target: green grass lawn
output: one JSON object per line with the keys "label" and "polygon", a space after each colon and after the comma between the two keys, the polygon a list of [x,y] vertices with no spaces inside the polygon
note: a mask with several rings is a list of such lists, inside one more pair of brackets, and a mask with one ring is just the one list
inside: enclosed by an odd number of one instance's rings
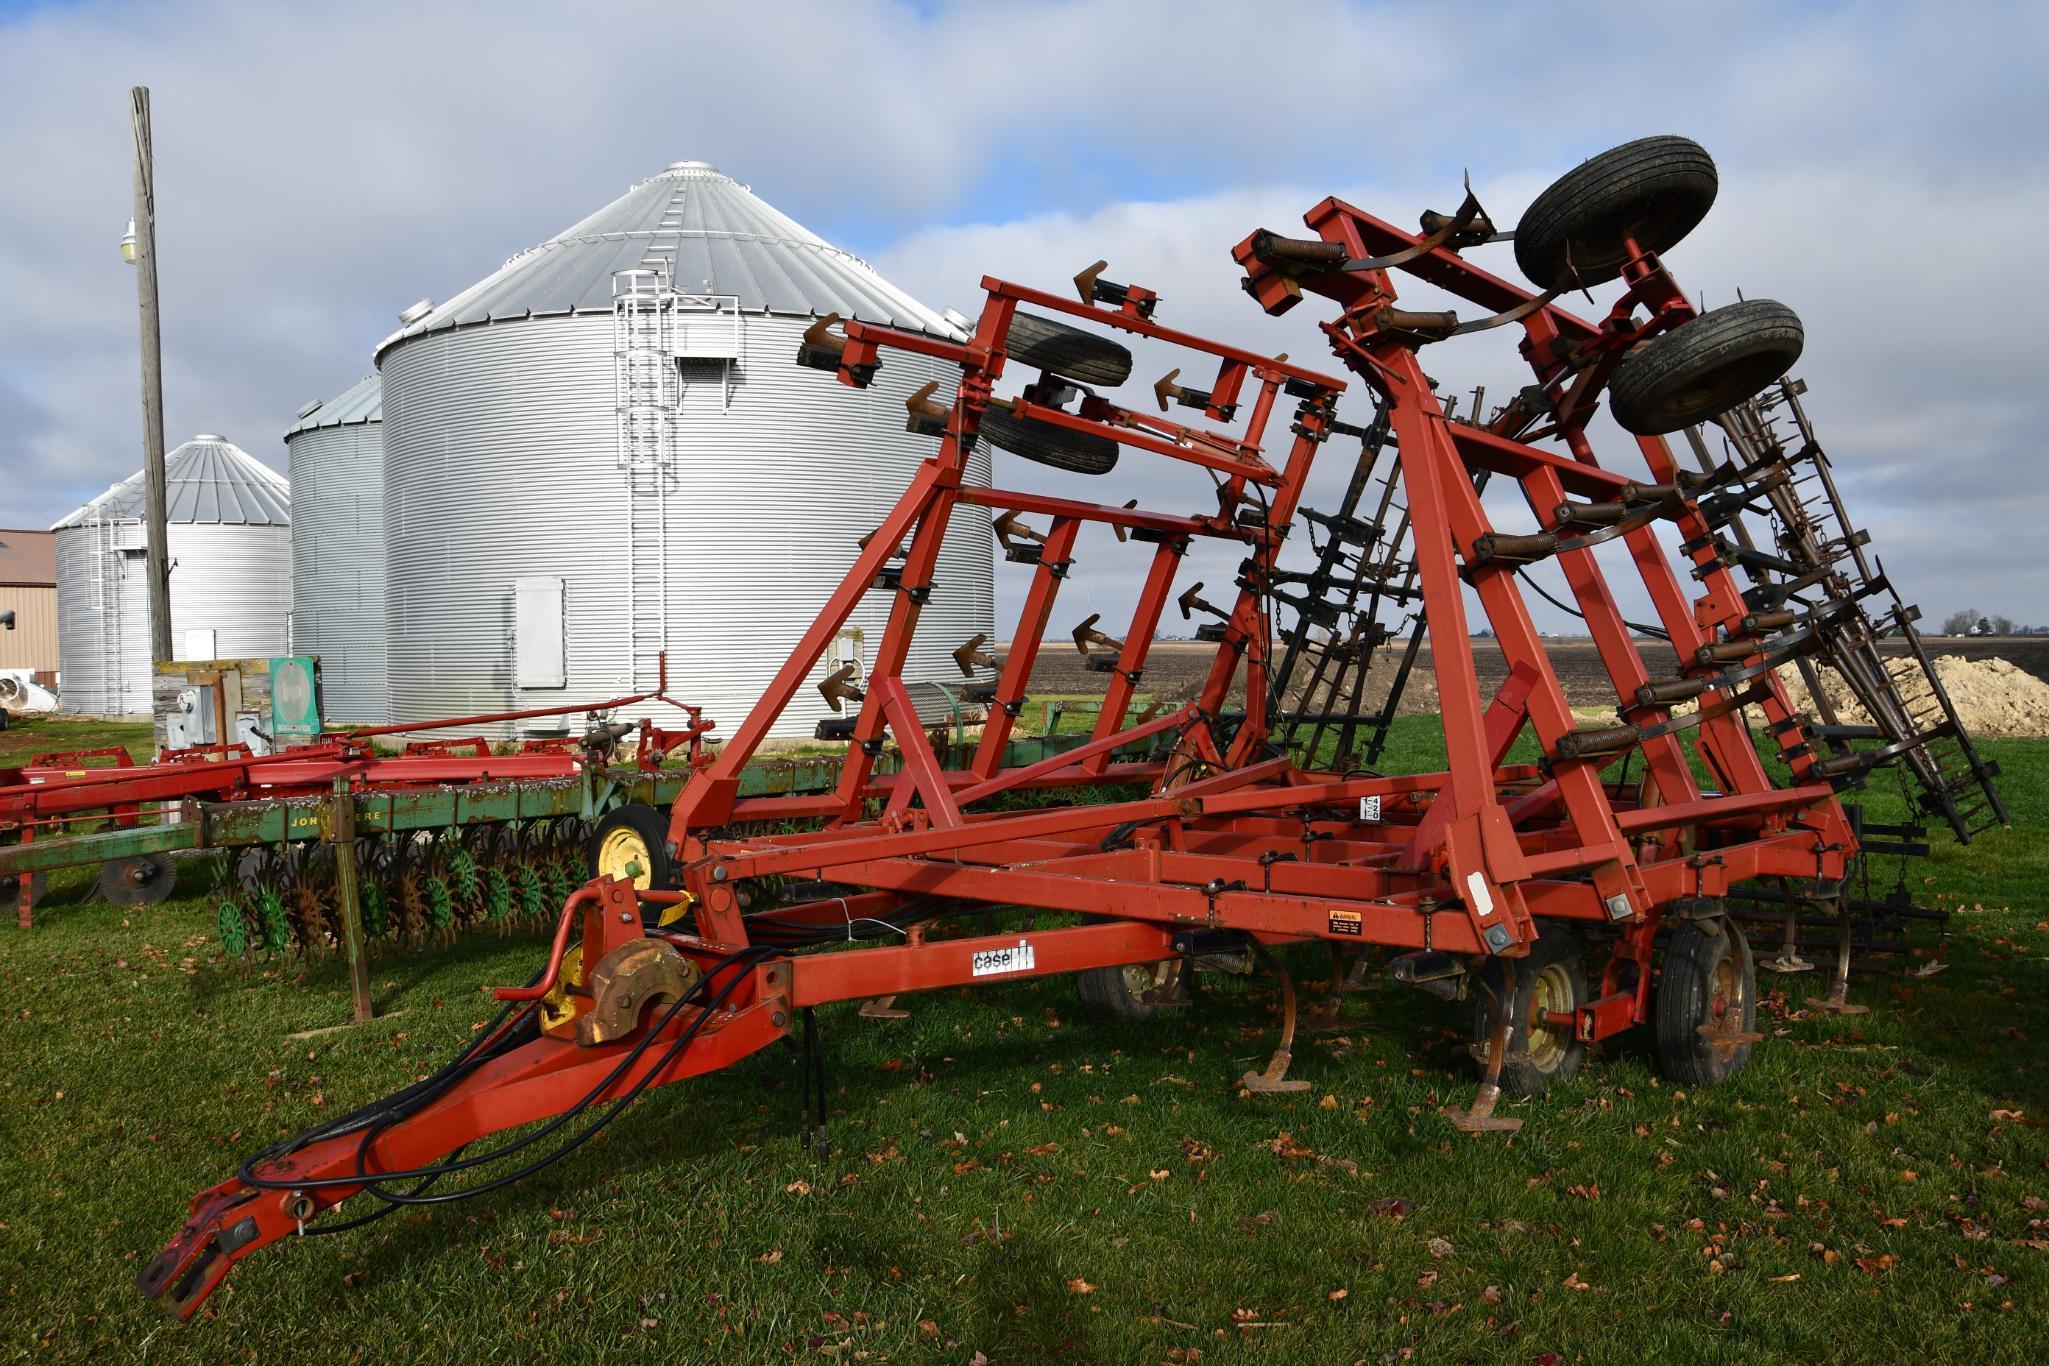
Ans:
{"label": "green grass lawn", "polygon": [[[682,1358],[1039,1361],[1420,1360],[2023,1360],[2049,1341],[2049,1096],[2032,1047],[2049,1036],[2043,961],[2049,954],[2049,742],[1992,742],[2020,827],[1959,849],[1941,840],[1913,889],[1959,912],[1914,964],[1949,963],[1939,976],[1859,978],[1869,1016],[1827,1019],[1800,1008],[1815,979],[1766,977],[1768,1039],[1730,1085],[1684,1093],[1656,1075],[1645,1038],[1616,1039],[1547,1099],[1508,1106],[1528,1122],[1516,1136],[1461,1136],[1436,1111],[1471,1094],[1467,1011],[1393,986],[1346,999],[1349,1030],[1298,1047],[1303,1096],[1246,1097],[1232,1083],[1273,1045],[1271,982],[1202,977],[1196,1006],[1151,1027],[1115,1026],[1085,1018],[1066,979],[912,998],[908,1021],[862,1022],[849,1007],[822,1012],[834,1080],[834,1158],[823,1168],[798,1152],[795,1060],[782,1054],[647,1095],[583,1151],[518,1187],[327,1239],[280,1244],[245,1261],[192,1324],[179,1325],[134,1295],[131,1277],[178,1227],[190,1194],[229,1175],[242,1152],[396,1088],[445,1058],[489,1012],[480,987],[527,977],[539,940],[472,936],[451,952],[377,960],[378,1022],[297,1038],[347,1018],[345,981],[334,963],[238,970],[220,960],[197,866],[178,900],[145,912],[84,903],[85,875],[58,875],[36,931],[0,927],[0,1345],[17,1356],[528,1360],[612,1349]],[[1431,721],[1402,722],[1394,768],[1427,755]]]}

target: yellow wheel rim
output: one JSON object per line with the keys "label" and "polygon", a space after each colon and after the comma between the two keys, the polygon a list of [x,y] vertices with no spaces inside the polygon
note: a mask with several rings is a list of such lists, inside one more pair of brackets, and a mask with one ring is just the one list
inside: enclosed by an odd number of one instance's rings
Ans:
{"label": "yellow wheel rim", "polygon": [[631,827],[622,825],[606,833],[599,844],[597,867],[598,874],[632,882],[636,890],[647,890],[651,885],[651,857],[649,849],[640,833]]}
{"label": "yellow wheel rim", "polygon": [[1571,1027],[1547,1022],[1544,1017],[1547,1013],[1572,1011],[1575,1007],[1570,979],[1562,964],[1553,963],[1548,965],[1537,975],[1529,993],[1529,1004],[1525,1024],[1525,1045],[1533,1066],[1540,1072],[1548,1074],[1560,1065],[1572,1041]]}

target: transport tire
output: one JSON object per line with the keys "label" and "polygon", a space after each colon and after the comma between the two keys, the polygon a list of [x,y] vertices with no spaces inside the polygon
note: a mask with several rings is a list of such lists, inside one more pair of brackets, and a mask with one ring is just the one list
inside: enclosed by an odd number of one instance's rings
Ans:
{"label": "transport tire", "polygon": [[1133,362],[1129,349],[1111,339],[1064,323],[1020,310],[1013,313],[1012,323],[1006,337],[1006,350],[1012,359],[1081,383],[1111,386],[1122,384],[1129,378]]}
{"label": "transport tire", "polygon": [[1018,418],[1001,409],[991,408],[983,414],[978,432],[995,445],[1034,462],[1076,473],[1095,475],[1108,473],[1119,462],[1119,444],[1109,438],[1073,431],[1035,420]]}
{"label": "transport tire", "polygon": [[1756,396],[1790,369],[1802,352],[1805,332],[1794,310],[1774,300],[1756,298],[1713,309],[1649,341],[1623,361],[1608,385],[1614,418],[1625,430],[1642,435],[1665,435],[1713,418]]}
{"label": "transport tire", "polygon": [[637,889],[673,890],[676,885],[672,862],[667,851],[668,818],[661,812],[647,805],[625,804],[603,815],[587,840],[591,877],[605,875],[630,879]]}
{"label": "transport tire", "polygon": [[1100,1018],[1131,1020],[1151,1020],[1172,1007],[1164,1003],[1177,999],[1183,992],[1184,962],[1177,957],[1155,962],[1085,970],[1076,974],[1077,991],[1086,1010]]}
{"label": "transport tire", "polygon": [[1623,236],[1630,233],[1642,247],[1660,254],[1680,242],[1704,217],[1715,200],[1719,177],[1708,152],[1688,138],[1667,135],[1638,139],[1595,156],[1558,179],[1532,203],[1517,226],[1514,244],[1518,266],[1538,289],[1599,282],[1615,274],[1628,257]]}
{"label": "transport tire", "polygon": [[1703,1029],[1745,1034],[1754,1031],[1757,993],[1753,959],[1743,934],[1723,918],[1684,921],[1675,932],[1665,950],[1653,1004],[1656,1044],[1662,1070],[1672,1079],[1688,1086],[1706,1086],[1726,1080],[1746,1065],[1752,1044],[1720,1048]]}
{"label": "transport tire", "polygon": [[[1576,1036],[1572,1026],[1545,1022],[1548,1012],[1574,1012],[1589,999],[1584,949],[1577,937],[1559,923],[1545,923],[1528,956],[1517,962],[1515,999],[1509,1002],[1510,1031],[1499,1083],[1504,1094],[1527,1098],[1542,1096],[1553,1081],[1573,1076],[1583,1059],[1586,1047]],[[1491,958],[1482,971],[1482,991],[1475,994],[1475,1041],[1482,1052],[1490,1037],[1489,990],[1498,996],[1507,972],[1501,960]]]}

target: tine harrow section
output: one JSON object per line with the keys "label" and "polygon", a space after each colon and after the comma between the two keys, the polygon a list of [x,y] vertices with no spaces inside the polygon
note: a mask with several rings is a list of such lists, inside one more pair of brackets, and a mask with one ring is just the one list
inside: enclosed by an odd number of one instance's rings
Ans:
{"label": "tine harrow section", "polygon": [[[1820,768],[1840,790],[1859,786],[1874,769],[1899,766],[1917,786],[1923,812],[1943,819],[1963,842],[2010,819],[1994,783],[1999,768],[1979,754],[1914,627],[1920,611],[1904,601],[1868,548],[1869,536],[1850,521],[1829,462],[1802,405],[1803,381],[1783,380],[1717,418],[1723,440],[1748,477],[1703,506],[1714,529],[1710,546],[1719,562],[1742,570],[1750,583],[1744,598],[1759,613],[1829,618],[1817,651],[1794,662],[1820,715],[1811,732],[1830,752]],[[1846,724],[1823,685],[1824,668],[1840,679],[1865,715],[1862,722]],[[1686,434],[1703,471],[1714,467],[1710,441],[1697,425]],[[1888,636],[1903,643],[1905,652],[1888,659],[1879,648]]]}
{"label": "tine harrow section", "polygon": [[[1409,547],[1409,520],[1384,416],[1365,428],[1333,423],[1333,434],[1360,440],[1360,456],[1336,510],[1303,509],[1300,524],[1317,559],[1309,571],[1276,570],[1273,597],[1291,616],[1278,635],[1282,646],[1271,687],[1280,704],[1275,739],[1304,766],[1344,771],[1376,765],[1423,641],[1425,624],[1416,561]],[[1199,640],[1208,631],[1221,634],[1220,623],[1198,628]]]}

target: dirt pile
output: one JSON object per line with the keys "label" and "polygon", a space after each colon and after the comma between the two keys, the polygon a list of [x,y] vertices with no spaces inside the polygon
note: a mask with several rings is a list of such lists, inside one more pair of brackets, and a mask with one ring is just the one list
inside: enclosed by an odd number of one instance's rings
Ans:
{"label": "dirt pile", "polygon": [[[2049,738],[2049,684],[2002,658],[1973,660],[1955,656],[1943,656],[1933,661],[1938,677],[1951,698],[1966,729],[1975,736]],[[1870,725],[1869,715],[1851,699],[1848,688],[1834,671],[1823,666],[1819,671],[1824,692],[1833,701],[1844,724]],[[1796,709],[1812,710],[1811,699],[1795,668],[1785,667],[1778,672]],[[1914,666],[1909,659],[1888,659],[1887,667],[1898,679]],[[1911,696],[1917,690],[1909,680],[1902,688]]]}

